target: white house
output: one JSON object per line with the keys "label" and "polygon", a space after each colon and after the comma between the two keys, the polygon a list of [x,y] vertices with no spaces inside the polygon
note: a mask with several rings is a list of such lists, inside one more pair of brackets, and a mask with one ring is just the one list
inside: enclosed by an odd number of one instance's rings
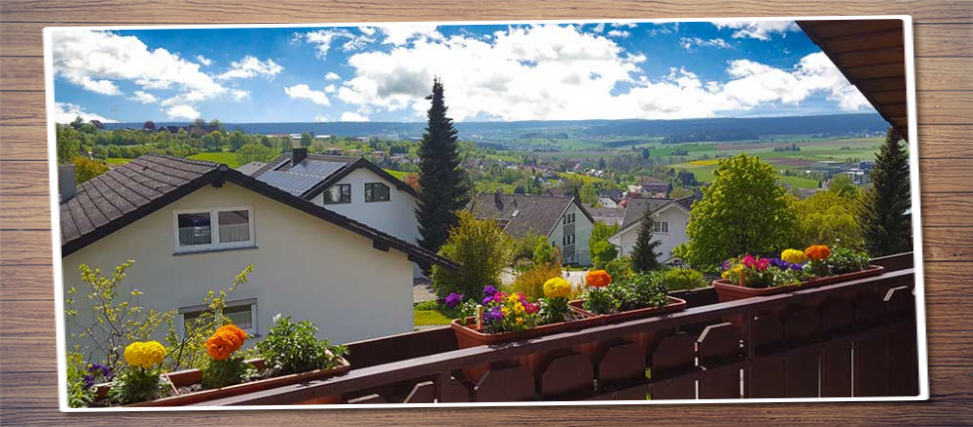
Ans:
{"label": "white house", "polygon": [[[454,263],[414,245],[216,163],[148,154],[82,184],[72,196],[74,184],[64,186],[60,208],[62,267],[65,289],[84,289],[77,268],[84,263],[110,276],[115,266],[134,259],[119,295],[127,295],[134,287],[145,293],[140,299],[144,308],[161,311],[178,310],[178,325],[204,310],[203,300],[209,290],[225,289],[248,264],[256,266],[248,281],[229,297],[228,314],[239,326],[258,336],[267,333],[272,317],[279,313],[313,321],[323,335],[336,342],[347,342],[412,331],[412,262],[456,267]],[[87,300],[74,296],[81,305]]]}
{"label": "white house", "polygon": [[591,265],[591,260],[588,251],[588,242],[595,220],[576,198],[569,196],[545,196],[537,195],[490,193],[482,192],[470,203],[470,210],[476,218],[497,220],[502,224],[504,232],[512,237],[519,238],[532,234],[546,236],[550,244],[561,249],[563,259],[565,264]]}
{"label": "white house", "polygon": [[[419,197],[414,189],[364,158],[308,154],[306,148],[295,148],[290,155],[283,155],[252,174],[254,178],[333,211],[410,243],[417,243],[420,238],[418,223],[415,213]],[[416,276],[421,275],[421,269],[417,267],[413,270]]]}
{"label": "white house", "polygon": [[624,219],[620,230],[615,234],[609,237],[608,241],[619,248],[619,256],[629,256],[633,251],[641,225],[641,220],[647,209],[651,213],[653,220],[653,241],[662,241],[661,245],[656,249],[659,261],[664,263],[673,259],[672,250],[678,245],[687,241],[686,228],[689,221],[689,213],[695,197],[691,197],[681,199],[647,198],[631,198],[628,202]]}

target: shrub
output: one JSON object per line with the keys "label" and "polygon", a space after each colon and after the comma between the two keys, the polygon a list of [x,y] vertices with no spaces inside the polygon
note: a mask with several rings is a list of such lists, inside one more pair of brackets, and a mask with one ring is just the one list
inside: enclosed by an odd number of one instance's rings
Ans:
{"label": "shrub", "polygon": [[530,233],[522,237],[512,239],[512,259],[514,263],[524,260],[530,261],[534,258],[535,250],[539,245],[547,243],[545,237]]}
{"label": "shrub", "polygon": [[632,272],[631,267],[631,260],[627,257],[619,257],[607,263],[604,269],[616,280],[624,280],[631,276]]}
{"label": "shrub", "polygon": [[529,298],[533,299],[537,299],[544,296],[544,285],[549,279],[561,277],[562,273],[560,265],[552,263],[536,264],[531,268],[519,274],[514,282],[510,287],[511,292],[516,293],[521,292]]}
{"label": "shrub", "polygon": [[865,252],[861,252],[846,248],[835,248],[827,259],[827,264],[829,265],[831,274],[844,274],[859,271],[868,268],[870,261],[870,256]]}
{"label": "shrub", "polygon": [[669,290],[688,290],[700,288],[707,286],[707,282],[702,273],[693,269],[683,268],[674,268],[663,273],[662,281]]}
{"label": "shrub", "polygon": [[470,212],[463,211],[458,213],[459,224],[450,230],[449,236],[439,253],[443,256],[457,262],[461,265],[455,270],[436,265],[432,270],[432,285],[438,296],[442,298],[453,292],[462,294],[477,300],[485,286],[494,285],[500,282],[500,275],[503,269],[511,264],[511,238],[504,233],[496,221],[475,219]]}
{"label": "shrub", "polygon": [[75,164],[77,184],[79,185],[87,181],[104,173],[108,172],[109,168],[103,161],[93,160],[81,156],[73,158],[73,164]]}
{"label": "shrub", "polygon": [[668,304],[668,299],[667,295],[668,289],[662,279],[660,273],[648,273],[646,274],[638,274],[625,281],[617,282],[612,285],[612,291],[620,303],[619,309],[623,311],[655,307],[663,307]]}
{"label": "shrub", "polygon": [[339,364],[339,358],[347,353],[345,346],[331,345],[329,341],[316,339],[316,334],[319,329],[307,320],[295,323],[291,321],[291,316],[281,318],[279,314],[273,318],[274,325],[267,334],[266,338],[255,345],[257,350],[264,359],[268,368],[281,375],[333,368]]}
{"label": "shrub", "polygon": [[616,259],[618,254],[618,250],[614,245],[605,240],[603,240],[593,245],[592,244],[591,255],[592,261],[594,268],[603,269],[610,262]]}
{"label": "shrub", "polygon": [[560,250],[558,247],[550,245],[545,239],[536,245],[533,252],[533,263],[536,265],[549,264],[562,265]]}
{"label": "shrub", "polygon": [[439,303],[435,300],[431,300],[429,301],[423,301],[418,303],[414,306],[414,310],[437,310],[441,308]]}

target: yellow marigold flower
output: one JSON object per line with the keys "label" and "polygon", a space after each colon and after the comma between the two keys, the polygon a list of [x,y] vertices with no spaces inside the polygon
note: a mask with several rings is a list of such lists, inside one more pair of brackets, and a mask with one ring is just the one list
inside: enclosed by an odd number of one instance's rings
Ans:
{"label": "yellow marigold flower", "polygon": [[565,298],[569,296],[572,288],[571,284],[566,280],[560,277],[556,277],[546,281],[543,286],[544,295],[550,298]]}
{"label": "yellow marigold flower", "polygon": [[520,301],[519,296],[520,295],[513,294],[509,296],[508,296],[507,300],[511,303],[516,303]]}
{"label": "yellow marigold flower", "polygon": [[131,366],[146,368],[150,368],[162,362],[167,352],[165,347],[157,341],[151,341],[147,342],[134,342],[125,348],[124,355],[126,362]]}
{"label": "yellow marigold flower", "polygon": [[795,249],[785,249],[781,255],[781,259],[789,263],[796,264],[801,264],[807,261],[807,257],[803,251]]}
{"label": "yellow marigold flower", "polygon": [[612,277],[604,270],[592,270],[587,273],[585,280],[588,286],[600,288],[607,286],[612,282]]}
{"label": "yellow marigold flower", "polygon": [[516,321],[519,324],[523,324],[524,322],[524,321],[523,317],[518,317],[517,316]]}
{"label": "yellow marigold flower", "polygon": [[830,256],[831,252],[827,246],[823,245],[811,245],[804,251],[807,257],[812,260],[819,261],[826,259]]}
{"label": "yellow marigold flower", "polygon": [[510,313],[510,308],[506,307],[502,307],[501,310],[505,317],[506,316]]}
{"label": "yellow marigold flower", "polygon": [[231,324],[218,328],[213,335],[208,338],[205,344],[209,355],[216,360],[226,360],[233,353],[241,348],[247,338],[247,333],[236,326]]}

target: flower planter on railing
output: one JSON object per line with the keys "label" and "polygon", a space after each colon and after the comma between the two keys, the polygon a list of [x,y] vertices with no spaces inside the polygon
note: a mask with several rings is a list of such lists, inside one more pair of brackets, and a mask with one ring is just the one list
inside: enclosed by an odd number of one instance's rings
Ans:
{"label": "flower planter on railing", "polygon": [[485,345],[495,345],[526,340],[542,336],[578,330],[603,324],[603,320],[598,315],[577,313],[582,318],[575,320],[537,326],[523,331],[490,334],[482,331],[476,327],[476,320],[473,316],[465,319],[453,319],[451,326],[456,336],[458,347],[462,349]]}
{"label": "flower planter on railing", "polygon": [[648,317],[678,312],[684,310],[687,306],[687,302],[680,298],[669,296],[669,303],[662,307],[652,307],[623,311],[611,314],[601,315],[589,312],[583,309],[584,300],[572,300],[569,305],[573,311],[589,316],[602,319],[602,324],[609,324]]}
{"label": "flower planter on railing", "polygon": [[867,269],[859,271],[831,276],[819,277],[804,281],[799,284],[771,287],[757,288],[753,288],[733,283],[726,279],[714,280],[713,285],[719,297],[720,302],[728,302],[753,297],[774,295],[796,291],[802,289],[812,288],[830,284],[844,282],[868,277],[881,275],[885,269],[880,266],[870,265]]}

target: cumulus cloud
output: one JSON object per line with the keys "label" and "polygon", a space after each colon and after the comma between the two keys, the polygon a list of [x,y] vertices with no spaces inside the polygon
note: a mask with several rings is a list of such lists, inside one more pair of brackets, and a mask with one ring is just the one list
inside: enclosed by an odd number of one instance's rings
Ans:
{"label": "cumulus cloud", "polygon": [[600,33],[604,32],[605,28],[605,23],[599,23],[592,28],[592,31],[596,33]]}
{"label": "cumulus cloud", "polygon": [[337,74],[333,72],[328,72],[325,76],[325,80],[331,81],[334,80],[339,80],[340,78],[341,77]]}
{"label": "cumulus cloud", "polygon": [[317,56],[323,59],[326,58],[333,44],[339,40],[344,40],[342,47],[342,51],[353,51],[361,49],[370,43],[374,42],[375,28],[371,27],[357,27],[361,34],[357,35],[351,31],[346,29],[324,29],[301,34],[302,33],[294,33],[293,41],[304,41],[315,46]]}
{"label": "cumulus cloud", "polygon": [[170,119],[178,119],[182,118],[190,120],[194,120],[200,117],[200,113],[195,108],[190,105],[176,105],[166,110],[166,113]]}
{"label": "cumulus cloud", "polygon": [[796,32],[800,30],[799,26],[793,21],[730,21],[726,22],[712,22],[719,29],[727,28],[736,30],[732,35],[733,38],[752,38],[766,41],[770,40],[772,34],[780,34],[785,37],[788,32]]}
{"label": "cumulus cloud", "polygon": [[720,49],[731,49],[734,47],[723,39],[717,38],[708,39],[708,40],[697,37],[681,37],[679,43],[681,47],[691,52],[695,51],[699,47],[712,47]]}
{"label": "cumulus cloud", "polygon": [[75,104],[56,102],[52,113],[55,123],[63,124],[72,122],[78,117],[87,122],[93,120],[97,120],[103,123],[117,123],[117,121],[92,113],[84,111],[83,108]]}
{"label": "cumulus cloud", "polygon": [[611,30],[606,34],[610,37],[621,38],[626,38],[630,36],[630,34],[628,31],[618,30]]}
{"label": "cumulus cloud", "polygon": [[209,59],[202,55],[196,55],[196,60],[201,64],[205,66],[209,66],[214,62],[210,59]]}
{"label": "cumulus cloud", "polygon": [[866,101],[822,53],[808,55],[792,68],[782,69],[747,60],[733,61],[727,64],[725,80],[702,79],[690,70],[675,67],[667,75],[649,78],[640,67],[648,59],[644,54],[625,51],[612,39],[599,34],[584,33],[574,26],[543,25],[511,28],[495,33],[492,40],[457,35],[438,40],[422,39],[387,52],[363,52],[352,55],[347,62],[355,71],[355,76],[344,81],[337,91],[337,98],[358,108],[358,113],[367,115],[379,111],[407,111],[418,117],[430,106],[426,99],[435,75],[443,79],[451,117],[457,120],[549,120],[646,118],[659,119],[706,117],[743,112],[761,106],[780,104],[795,105],[816,94],[824,94],[843,110],[854,111],[869,107]]}
{"label": "cumulus cloud", "polygon": [[234,98],[234,99],[239,101],[248,98],[250,94],[250,92],[246,90],[233,89],[229,91]]}
{"label": "cumulus cloud", "polygon": [[384,44],[392,44],[397,46],[406,44],[410,41],[418,38],[433,39],[440,39],[444,37],[437,31],[437,25],[433,24],[402,24],[400,25],[394,25],[378,27],[385,36],[382,42]]}
{"label": "cumulus cloud", "polygon": [[319,105],[325,106],[329,106],[330,102],[325,92],[313,90],[306,84],[299,84],[297,85],[287,87],[283,90],[291,99],[307,99]]}
{"label": "cumulus cloud", "polygon": [[336,86],[334,84],[326,86],[325,89],[325,93],[330,94],[335,93],[337,90]]}
{"label": "cumulus cloud", "polygon": [[357,113],[351,112],[343,112],[340,117],[340,121],[345,122],[367,122],[371,120],[368,117]]}
{"label": "cumulus cloud", "polygon": [[199,98],[212,98],[224,92],[224,88],[207,74],[199,70],[199,64],[185,60],[178,55],[161,48],[151,49],[135,36],[122,36],[111,32],[88,30],[64,30],[53,33],[52,51],[55,74],[71,83],[93,92],[109,95],[121,95],[115,81],[131,81],[142,89],[174,89],[184,92],[195,92]]}
{"label": "cumulus cloud", "polygon": [[248,55],[240,61],[231,63],[231,68],[225,72],[216,77],[221,80],[238,79],[246,79],[258,76],[267,77],[269,78],[275,76],[283,71],[283,67],[277,64],[272,60],[261,61],[255,57]]}
{"label": "cumulus cloud", "polygon": [[130,99],[131,100],[139,102],[143,104],[150,104],[158,102],[158,98],[151,94],[143,91],[135,91]]}

